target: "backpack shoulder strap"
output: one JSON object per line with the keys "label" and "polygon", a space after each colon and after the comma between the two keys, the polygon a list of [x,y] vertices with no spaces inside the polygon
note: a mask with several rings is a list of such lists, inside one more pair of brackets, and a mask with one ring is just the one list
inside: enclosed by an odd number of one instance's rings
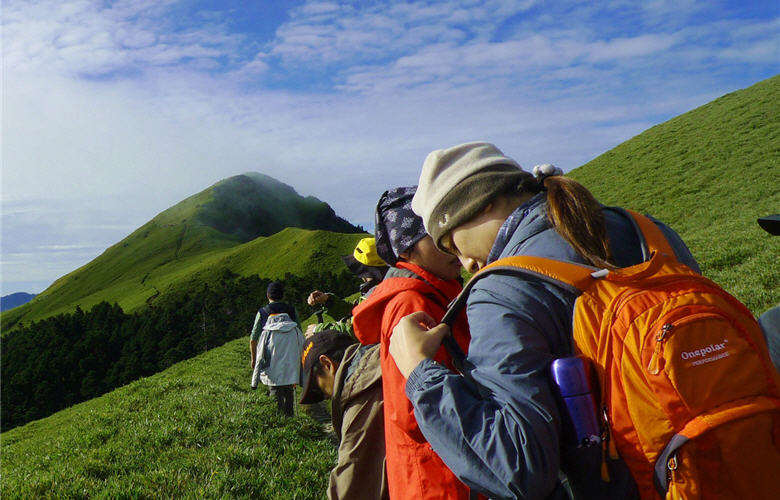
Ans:
{"label": "backpack shoulder strap", "polygon": [[653,252],[657,252],[668,255],[676,260],[676,255],[668,240],[656,223],[646,216],[632,210],[619,207],[609,207],[607,209],[623,214],[633,225],[640,239],[644,261],[649,260]]}
{"label": "backpack shoulder strap", "polygon": [[[547,258],[523,255],[505,257],[497,260],[481,269],[474,275],[456,301],[468,293],[475,282],[489,274],[497,273],[537,278],[568,290],[578,295],[591,283],[594,278],[601,278],[608,274],[607,270],[603,270],[587,265]],[[609,209],[623,214],[633,225],[640,239],[644,261],[649,261],[655,252],[667,255],[677,260],[676,255],[669,242],[659,227],[648,217],[634,211],[618,207],[609,207]]]}
{"label": "backpack shoulder strap", "polygon": [[594,267],[581,264],[534,256],[511,256],[497,260],[480,270],[480,274],[485,271],[495,273],[513,274],[527,277],[531,276],[568,289],[577,295],[588,286],[594,277],[600,270]]}
{"label": "backpack shoulder strap", "polygon": [[457,298],[450,304],[449,308],[441,322],[451,326],[460,310],[465,306],[469,294],[476,282],[491,274],[501,274],[541,280],[562,288],[576,295],[580,295],[593,279],[600,277],[607,272],[590,266],[540,257],[530,256],[512,256],[499,259],[481,269],[471,278]]}
{"label": "backpack shoulder strap", "polygon": [[[575,295],[579,296],[592,280],[606,274],[606,270],[602,270],[584,265],[531,256],[511,256],[497,260],[481,269],[470,279],[456,299],[451,302],[441,322],[452,327],[458,315],[466,304],[469,294],[475,283],[483,278],[492,274],[498,274],[511,275],[545,281],[559,287],[567,290]],[[456,368],[464,374],[471,368],[465,359],[465,355],[451,336],[447,336],[443,339],[443,344],[449,353]]]}
{"label": "backpack shoulder strap", "polygon": [[[441,322],[451,327],[462,309],[466,304],[470,291],[479,280],[491,274],[501,274],[541,280],[562,288],[578,296],[596,279],[603,278],[609,274],[608,270],[595,268],[586,265],[533,256],[511,256],[499,259],[481,269],[473,275],[456,299],[451,302]],[[660,228],[649,218],[636,212],[619,207],[604,207],[621,214],[631,222],[640,240],[644,261],[650,261],[654,253],[665,254],[677,260],[676,255]],[[465,356],[451,337],[445,337],[444,343],[459,371],[463,372],[462,367]]]}

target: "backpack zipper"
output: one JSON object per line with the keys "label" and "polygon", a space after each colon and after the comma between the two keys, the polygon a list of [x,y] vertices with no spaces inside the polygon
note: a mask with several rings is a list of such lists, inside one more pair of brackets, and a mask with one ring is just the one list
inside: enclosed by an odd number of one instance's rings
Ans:
{"label": "backpack zipper", "polygon": [[665,323],[662,327],[660,332],[656,335],[655,340],[656,342],[655,347],[647,368],[648,372],[653,375],[657,375],[661,369],[661,364],[660,362],[663,358],[663,343],[667,335],[674,329],[674,325],[671,323]]}
{"label": "backpack zipper", "polygon": [[707,306],[701,306],[703,310],[692,314],[688,313],[680,317],[666,318],[672,322],[664,323],[660,331],[655,338],[656,344],[652,355],[647,367],[648,372],[653,375],[657,375],[662,370],[663,366],[662,362],[664,359],[664,343],[673,330],[678,327],[686,324],[706,318],[728,321],[726,317],[721,313],[712,310]]}
{"label": "backpack zipper", "polygon": [[676,499],[680,498],[677,487],[677,476],[676,472],[678,468],[677,452],[675,451],[669,458],[667,462],[667,494],[669,498]]}

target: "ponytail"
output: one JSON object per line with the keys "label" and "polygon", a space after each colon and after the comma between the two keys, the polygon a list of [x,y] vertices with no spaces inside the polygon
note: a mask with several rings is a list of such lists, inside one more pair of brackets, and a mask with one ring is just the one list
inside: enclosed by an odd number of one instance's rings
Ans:
{"label": "ponytail", "polygon": [[575,180],[557,175],[542,178],[542,186],[547,191],[548,211],[547,216],[551,225],[575,250],[587,263],[600,268],[614,269],[618,267],[611,263],[612,258],[603,213],[601,206],[589,190]]}

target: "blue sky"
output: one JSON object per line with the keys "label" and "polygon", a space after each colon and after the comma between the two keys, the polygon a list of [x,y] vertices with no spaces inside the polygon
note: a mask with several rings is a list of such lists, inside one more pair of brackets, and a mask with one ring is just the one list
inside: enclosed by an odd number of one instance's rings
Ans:
{"label": "blue sky", "polygon": [[648,128],[726,94],[780,73],[780,4],[776,1],[498,1],[391,2],[130,0],[126,1],[54,0],[4,0],[2,7],[3,93],[2,134],[2,295],[19,291],[39,292],[60,276],[82,266],[161,211],[227,177],[249,171],[261,171],[325,201],[350,222],[371,227],[376,199],[388,187],[414,184],[427,152],[471,140],[490,140],[527,168],[546,161],[571,170]]}

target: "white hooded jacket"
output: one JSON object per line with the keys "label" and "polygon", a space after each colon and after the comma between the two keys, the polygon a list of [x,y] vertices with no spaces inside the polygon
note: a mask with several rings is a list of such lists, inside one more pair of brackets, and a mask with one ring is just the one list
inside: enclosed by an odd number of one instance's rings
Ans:
{"label": "white hooded jacket", "polygon": [[252,379],[252,386],[257,387],[258,381],[268,386],[278,386],[300,384],[301,380],[301,359],[304,337],[296,322],[291,319],[285,312],[269,316],[258,341],[256,349],[256,361]]}

